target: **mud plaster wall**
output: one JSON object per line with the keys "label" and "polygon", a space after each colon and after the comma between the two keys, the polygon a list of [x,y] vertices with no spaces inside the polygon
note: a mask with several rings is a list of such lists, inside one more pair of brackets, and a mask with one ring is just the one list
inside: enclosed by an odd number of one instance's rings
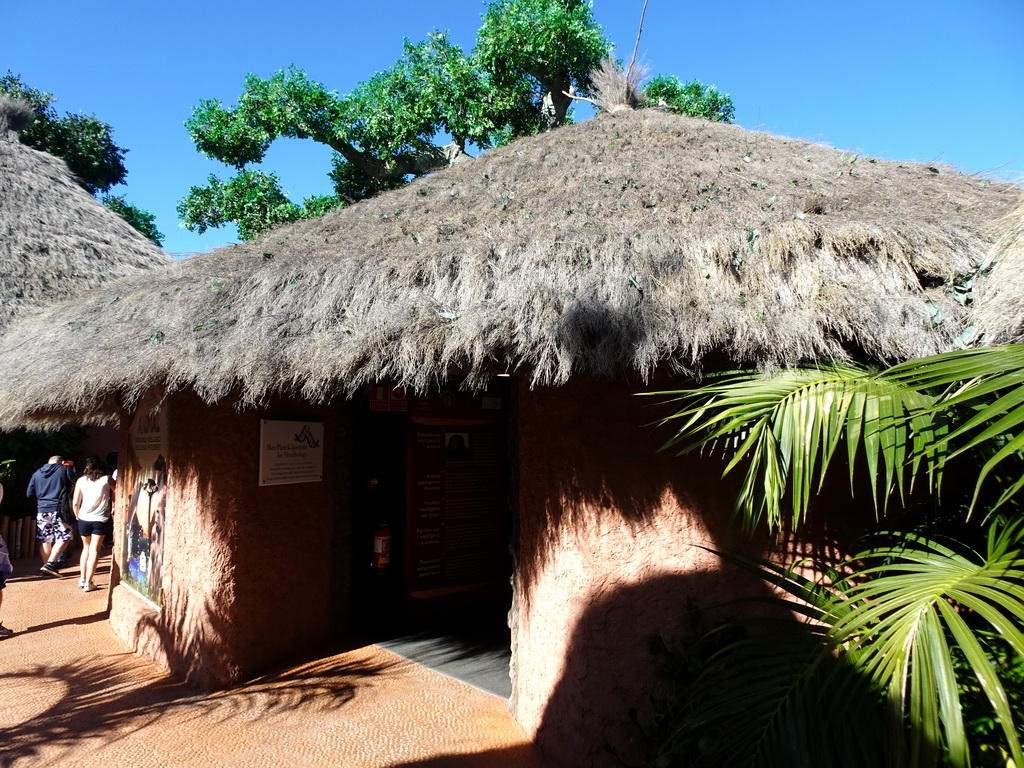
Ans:
{"label": "mud plaster wall", "polygon": [[668,432],[647,427],[663,410],[651,409],[652,401],[631,396],[642,387],[578,380],[562,387],[519,391],[518,470],[519,530],[516,605],[513,611],[513,712],[554,766],[608,765],[607,743],[624,757],[633,758],[628,710],[635,706],[643,716],[654,683],[650,638],[660,634],[671,644],[706,628],[700,624],[726,618],[722,608],[689,620],[685,614],[693,608],[722,605],[738,595],[758,594],[764,589],[746,573],[730,567],[700,547],[731,546],[761,552],[770,542],[751,542],[726,526],[734,492],[718,479],[721,467],[698,459],[682,459],[656,452]]}
{"label": "mud plaster wall", "polygon": [[[299,402],[279,401],[260,411],[236,411],[230,402],[209,406],[190,393],[172,395],[168,404],[168,494],[164,533],[163,610],[155,611],[124,586],[114,589],[111,622],[126,644],[203,688],[212,690],[243,680],[290,653],[327,636],[330,608],[333,527],[336,503],[333,479],[334,447],[333,408],[312,406]],[[324,482],[262,487],[258,485],[260,422],[262,418],[325,421]]]}

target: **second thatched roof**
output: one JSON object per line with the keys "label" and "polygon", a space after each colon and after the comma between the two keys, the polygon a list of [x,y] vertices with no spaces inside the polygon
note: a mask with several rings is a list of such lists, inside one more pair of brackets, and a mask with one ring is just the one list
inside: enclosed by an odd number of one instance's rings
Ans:
{"label": "second thatched roof", "polygon": [[[770,366],[853,356],[890,362],[942,350],[961,330],[963,311],[943,287],[956,273],[970,270],[986,257],[995,239],[991,226],[1015,203],[1021,189],[935,166],[883,161],[727,125],[647,111],[616,113],[510,144],[477,159],[340,211],[282,228],[262,238],[111,284],[90,297],[16,325],[0,343],[0,356],[17,362],[4,381],[0,421],[59,419],[70,413],[103,416],[152,385],[193,389],[209,401],[233,394],[251,405],[278,391],[321,400],[372,381],[391,380],[418,387],[464,375],[471,386],[506,370],[520,372],[536,384],[557,384],[574,375],[652,374],[658,368],[687,374],[699,370],[707,354],[734,364]],[[33,374],[56,365],[78,372],[70,382]]]}
{"label": "second thatched roof", "polygon": [[171,262],[171,257],[91,196],[78,184],[62,160],[21,144],[18,135],[32,115],[32,107],[22,102],[0,95],[0,329],[24,309],[39,306],[53,300],[73,296],[123,276]]}

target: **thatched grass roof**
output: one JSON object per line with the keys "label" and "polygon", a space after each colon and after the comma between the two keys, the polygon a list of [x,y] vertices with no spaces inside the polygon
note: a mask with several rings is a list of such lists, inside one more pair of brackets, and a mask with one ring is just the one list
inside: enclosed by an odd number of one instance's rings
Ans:
{"label": "thatched grass roof", "polygon": [[[945,293],[943,282],[982,261],[993,243],[985,228],[1008,210],[1020,189],[935,166],[888,162],[726,125],[648,111],[616,113],[520,141],[403,188],[317,219],[286,226],[262,238],[111,284],[87,299],[58,307],[16,327],[0,343],[0,356],[16,363],[4,378],[0,419],[48,418],[71,412],[102,414],[151,385],[194,389],[210,401],[234,393],[251,405],[280,390],[319,400],[379,379],[420,387],[458,374],[472,386],[499,372],[518,371],[537,384],[557,384],[574,375],[651,374],[657,369],[693,373],[711,352],[734,363],[772,366],[853,355],[891,362],[940,350],[961,330],[962,308]],[[56,368],[78,372],[73,378],[38,373]]]}
{"label": "thatched grass roof", "polygon": [[74,296],[111,280],[172,261],[170,257],[124,221],[121,217],[105,208],[78,184],[62,160],[20,144],[18,134],[31,117],[31,106],[0,95],[0,329],[20,311],[56,299]]}
{"label": "thatched grass roof", "polygon": [[987,343],[994,344],[1024,342],[1024,195],[1020,202],[1003,221],[992,259],[991,271],[977,280],[977,324]]}

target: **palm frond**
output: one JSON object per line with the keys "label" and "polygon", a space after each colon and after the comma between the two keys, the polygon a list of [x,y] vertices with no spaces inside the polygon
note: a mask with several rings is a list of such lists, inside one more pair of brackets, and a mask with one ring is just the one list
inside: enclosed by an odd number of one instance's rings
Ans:
{"label": "palm frond", "polygon": [[1017,765],[1024,765],[1017,725],[1000,677],[977,638],[977,622],[990,626],[1020,657],[1024,655],[1024,555],[1019,524],[991,532],[985,554],[960,552],[933,539],[912,536],[900,544],[870,548],[854,557],[869,564],[857,573],[858,583],[844,585],[851,610],[832,624],[832,641],[854,654],[855,666],[888,691],[891,704],[913,722],[915,764],[933,764],[940,747],[956,766],[968,765],[969,744],[964,730],[959,689],[965,684],[951,662],[951,647],[956,646],[966,659],[969,675],[984,692],[1002,730],[1009,753]]}
{"label": "palm frond", "polygon": [[[652,759],[651,765],[686,765],[722,768],[816,768],[823,765],[854,768],[884,764],[889,749],[886,734],[884,691],[836,652],[827,627],[846,611],[841,594],[793,569],[735,552],[717,552],[721,557],[757,574],[797,600],[774,598],[764,601],[783,609],[778,618],[744,622],[741,639],[731,642],[711,657],[689,689],[683,718]],[[735,634],[735,627],[729,625],[718,632]],[[803,620],[793,621],[792,613],[802,616]]]}
{"label": "palm frond", "polygon": [[696,451],[731,456],[722,475],[744,465],[746,469],[735,508],[750,529],[765,517],[770,528],[778,528],[787,510],[796,525],[805,518],[812,496],[821,489],[826,472],[841,443],[846,440],[851,487],[859,457],[865,461],[876,508],[884,508],[890,494],[897,491],[902,499],[911,488],[915,477],[926,469],[930,483],[936,487],[940,478],[940,453],[925,450],[946,434],[942,414],[933,410],[934,398],[873,370],[837,365],[832,367],[789,369],[765,378],[753,372],[727,373],[696,389],[648,394],[669,397],[680,409],[662,422],[676,429],[662,449],[674,449],[680,455]]}
{"label": "palm frond", "polygon": [[[901,385],[924,391],[944,391],[933,407],[937,410],[949,412],[970,410],[970,415],[960,421],[954,429],[939,437],[926,449],[930,455],[945,454],[945,460],[991,445],[996,446],[978,474],[972,508],[976,505],[983,483],[1001,463],[1012,457],[1020,457],[1024,449],[1024,344],[1012,344],[945,353],[912,361],[889,369],[882,375]],[[1024,485],[1024,477],[1020,477],[1004,488],[996,503],[997,507],[1016,494]]]}

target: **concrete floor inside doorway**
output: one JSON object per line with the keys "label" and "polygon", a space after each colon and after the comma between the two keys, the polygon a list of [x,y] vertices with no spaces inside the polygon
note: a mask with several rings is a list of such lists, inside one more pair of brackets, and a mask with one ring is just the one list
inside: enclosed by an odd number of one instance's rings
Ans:
{"label": "concrete floor inside doorway", "polygon": [[510,631],[507,620],[507,606],[497,605],[477,606],[408,622],[402,627],[372,634],[372,639],[375,644],[404,658],[506,699],[511,696],[510,665]]}

